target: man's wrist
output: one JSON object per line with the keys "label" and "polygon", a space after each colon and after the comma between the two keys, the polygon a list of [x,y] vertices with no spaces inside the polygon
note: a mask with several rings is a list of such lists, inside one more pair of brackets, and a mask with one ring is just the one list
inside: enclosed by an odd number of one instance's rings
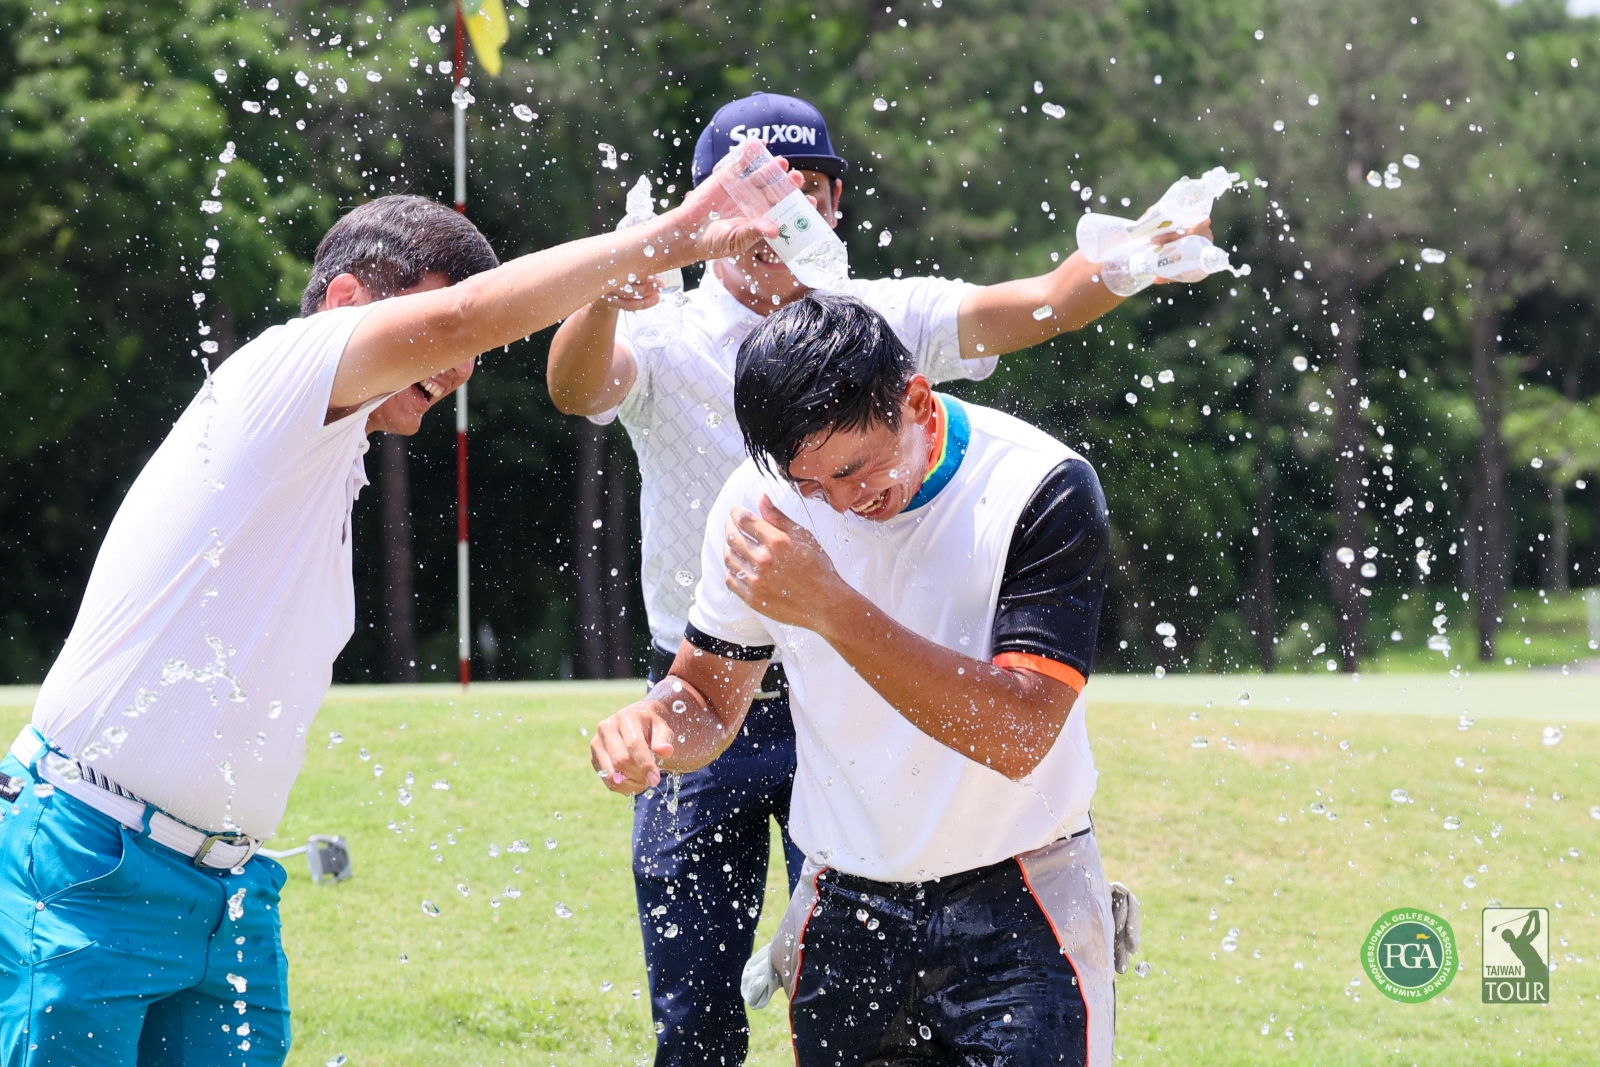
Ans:
{"label": "man's wrist", "polygon": [[869,613],[874,610],[872,604],[847,583],[836,577],[837,590],[825,599],[822,615],[816,619],[812,629],[837,651],[840,641],[851,635],[858,636],[870,625]]}
{"label": "man's wrist", "polygon": [[657,216],[644,226],[649,227],[650,245],[655,249],[652,258],[654,274],[695,264],[701,259],[693,234],[704,226],[695,225],[681,205]]}

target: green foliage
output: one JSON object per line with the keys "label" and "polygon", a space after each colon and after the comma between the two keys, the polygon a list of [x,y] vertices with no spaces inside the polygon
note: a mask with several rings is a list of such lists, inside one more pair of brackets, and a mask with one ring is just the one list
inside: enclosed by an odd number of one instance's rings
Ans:
{"label": "green foliage", "polygon": [[[1556,524],[1565,522],[1578,585],[1600,567],[1600,491],[1571,482],[1558,510],[1523,444],[1535,386],[1587,410],[1600,387],[1593,285],[1599,38],[1556,0],[1325,4],[1296,0],[1059,4],[1042,0],[968,0],[885,9],[840,1],[561,3],[507,4],[513,32],[498,79],[471,67],[469,213],[506,258],[614,225],[626,185],[648,171],[669,198],[683,195],[695,136],[719,104],[756,88],[808,96],[822,107],[851,166],[842,225],[858,275],[935,272],[983,283],[1046,272],[1073,250],[1075,217],[1086,207],[1133,214],[1179,176],[1226,163],[1250,183],[1218,202],[1215,232],[1251,276],[1149,290],[1090,328],[1006,359],[991,380],[959,391],[1037,421],[1096,462],[1112,509],[1116,556],[1099,663],[1105,670],[1249,666],[1274,647],[1292,664],[1337,638],[1335,547],[1376,548],[1365,652],[1385,656],[1390,600],[1405,589],[1430,602],[1474,589],[1473,495],[1481,491],[1485,400],[1502,394],[1512,457],[1505,517],[1513,578],[1543,582]],[[201,380],[202,342],[219,342],[214,360],[294,310],[317,240],[342,210],[390,190],[452,199],[449,6],[372,1],[327,5],[209,0],[0,3],[0,537],[10,565],[0,578],[0,678],[37,680],[65,635],[95,547],[129,480]],[[548,335],[486,357],[473,384],[474,609],[501,637],[500,676],[555,676],[574,661],[575,423],[552,412],[540,373]],[[452,427],[437,417],[411,445],[421,667],[451,670],[454,618]],[[345,679],[382,678],[380,531],[370,502],[357,510],[358,630],[338,670]],[[1329,325],[1352,307],[1362,325],[1336,338]],[[1490,348],[1488,377],[1473,370],[1474,345]],[[627,611],[642,648],[642,613],[634,592]],[[616,171],[602,167],[601,141],[624,157]],[[1423,246],[1447,252],[1443,265],[1419,261]],[[1154,631],[1161,621],[1177,628],[1171,650]]]}

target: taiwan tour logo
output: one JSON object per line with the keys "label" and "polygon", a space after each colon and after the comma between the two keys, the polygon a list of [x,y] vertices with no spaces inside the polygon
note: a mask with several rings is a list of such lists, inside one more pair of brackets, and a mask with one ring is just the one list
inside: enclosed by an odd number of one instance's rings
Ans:
{"label": "taiwan tour logo", "polygon": [[1482,915],[1483,972],[1482,981],[1482,998],[1484,1003],[1549,1003],[1549,911],[1543,908],[1484,908]]}
{"label": "taiwan tour logo", "polygon": [[1385,913],[1373,926],[1363,946],[1362,961],[1366,974],[1380,992],[1398,1002],[1420,1002],[1428,1000],[1448,987],[1459,967],[1455,938],[1451,926],[1440,917],[1417,909],[1403,908]]}

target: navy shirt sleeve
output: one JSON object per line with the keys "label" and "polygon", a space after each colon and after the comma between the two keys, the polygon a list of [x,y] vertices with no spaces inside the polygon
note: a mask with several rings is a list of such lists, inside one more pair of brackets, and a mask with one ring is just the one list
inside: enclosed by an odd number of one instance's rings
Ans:
{"label": "navy shirt sleeve", "polygon": [[1108,513],[1099,479],[1089,462],[1074,457],[1058,466],[1038,485],[1015,526],[1003,573],[992,633],[992,653],[997,664],[1030,668],[1080,687],[1091,671],[1107,577],[1110,537]]}

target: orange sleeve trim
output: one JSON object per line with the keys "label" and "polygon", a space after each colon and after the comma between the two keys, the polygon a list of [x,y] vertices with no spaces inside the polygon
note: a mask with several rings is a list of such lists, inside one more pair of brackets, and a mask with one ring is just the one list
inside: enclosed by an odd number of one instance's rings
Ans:
{"label": "orange sleeve trim", "polygon": [[994,656],[992,660],[994,665],[1004,668],[1018,668],[1042,674],[1070,686],[1076,691],[1081,693],[1086,685],[1086,679],[1079,671],[1068,665],[1043,657],[1027,653],[1015,652],[1002,652]]}

